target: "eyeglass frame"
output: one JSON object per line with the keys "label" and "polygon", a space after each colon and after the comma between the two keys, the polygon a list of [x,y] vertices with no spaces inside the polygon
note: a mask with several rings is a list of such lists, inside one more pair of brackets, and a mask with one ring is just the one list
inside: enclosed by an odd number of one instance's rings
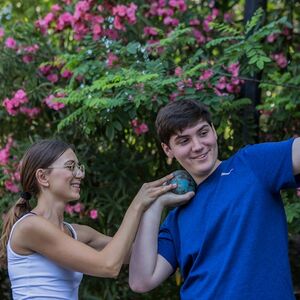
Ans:
{"label": "eyeglass frame", "polygon": [[[68,165],[62,166],[55,166],[44,168],[47,169],[66,169],[72,172],[73,177],[77,177],[79,173],[79,170],[82,174],[84,178],[85,174],[85,165],[83,164],[77,163],[79,162],[75,162],[73,163]],[[73,167],[73,170],[70,169],[70,167]]]}

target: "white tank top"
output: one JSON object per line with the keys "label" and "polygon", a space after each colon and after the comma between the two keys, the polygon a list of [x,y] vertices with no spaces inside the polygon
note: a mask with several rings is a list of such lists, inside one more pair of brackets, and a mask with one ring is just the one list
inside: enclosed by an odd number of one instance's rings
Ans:
{"label": "white tank top", "polygon": [[[34,216],[34,214],[28,213],[17,221],[12,228],[7,246],[8,273],[10,278],[13,298],[15,300],[35,299],[42,300],[48,299],[65,300],[78,300],[78,288],[83,276],[82,273],[73,271],[60,266],[47,258],[37,253],[35,253],[28,255],[21,255],[14,252],[11,247],[10,243],[12,234],[17,223],[29,216]],[[77,234],[73,227],[69,224],[65,223],[72,233],[73,237],[77,240]]]}

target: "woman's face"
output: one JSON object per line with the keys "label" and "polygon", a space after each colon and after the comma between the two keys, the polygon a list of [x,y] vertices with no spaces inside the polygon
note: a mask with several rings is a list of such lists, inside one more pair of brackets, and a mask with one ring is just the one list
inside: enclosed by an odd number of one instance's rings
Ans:
{"label": "woman's face", "polygon": [[84,168],[79,164],[76,156],[72,149],[68,149],[53,163],[47,168],[50,170],[48,177],[49,191],[54,194],[57,199],[61,199],[67,201],[78,200],[80,197],[80,189],[81,181],[84,177]]}

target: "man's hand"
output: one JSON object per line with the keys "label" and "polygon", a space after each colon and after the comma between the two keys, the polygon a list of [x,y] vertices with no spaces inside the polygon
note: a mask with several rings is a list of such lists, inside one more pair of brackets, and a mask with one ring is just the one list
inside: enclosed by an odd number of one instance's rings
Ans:
{"label": "man's hand", "polygon": [[168,192],[158,197],[157,202],[160,202],[163,207],[174,207],[182,205],[187,204],[189,201],[195,194],[194,192],[190,192],[183,194],[180,195],[172,193],[173,192]]}

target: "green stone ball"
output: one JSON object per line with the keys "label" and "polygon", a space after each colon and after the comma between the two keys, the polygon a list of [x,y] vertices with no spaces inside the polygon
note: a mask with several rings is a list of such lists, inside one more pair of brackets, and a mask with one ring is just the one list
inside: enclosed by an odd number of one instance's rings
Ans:
{"label": "green stone ball", "polygon": [[172,179],[167,182],[167,184],[177,184],[177,187],[170,191],[176,194],[184,194],[188,192],[193,191],[195,192],[197,186],[194,180],[188,172],[184,170],[178,170],[173,172],[174,176]]}

